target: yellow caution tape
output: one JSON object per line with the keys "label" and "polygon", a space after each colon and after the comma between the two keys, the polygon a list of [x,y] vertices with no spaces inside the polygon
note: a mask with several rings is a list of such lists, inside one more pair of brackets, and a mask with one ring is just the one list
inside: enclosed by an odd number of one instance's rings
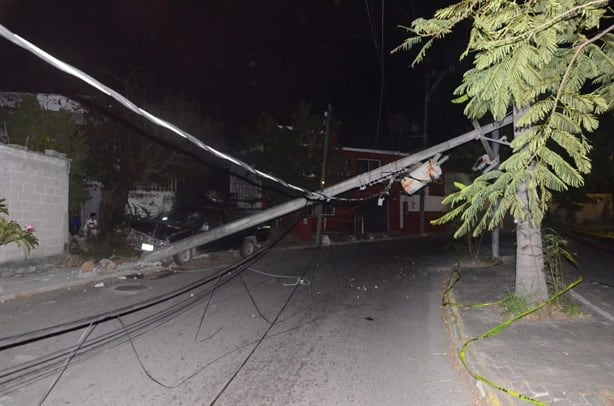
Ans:
{"label": "yellow caution tape", "polygon": [[[579,278],[560,291],[556,293],[547,300],[538,305],[519,314],[507,320],[491,329],[479,336],[468,340],[463,344],[458,354],[461,363],[473,378],[494,388],[517,398],[528,403],[540,406],[547,406],[547,404],[497,384],[476,373],[468,366],[465,351],[470,344],[479,340],[494,336],[500,333],[516,321],[540,309],[549,304],[579,284],[584,280],[582,275]],[[447,294],[461,278],[459,270],[455,269],[447,288],[444,292],[442,301],[444,306],[458,306],[474,308],[479,308],[502,302],[500,301],[483,304],[478,304],[468,305],[452,303],[447,300]]]}

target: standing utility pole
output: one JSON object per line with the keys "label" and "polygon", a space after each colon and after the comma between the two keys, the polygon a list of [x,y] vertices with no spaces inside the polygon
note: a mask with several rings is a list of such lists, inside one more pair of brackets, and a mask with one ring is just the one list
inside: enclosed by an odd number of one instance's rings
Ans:
{"label": "standing utility pole", "polygon": [[[323,151],[323,155],[321,172],[320,185],[320,191],[324,190],[326,179],[326,168],[328,153],[329,139],[330,129],[330,125],[332,118],[332,107],[330,103],[326,112],[325,113],[326,120],[325,129]],[[323,208],[322,204],[318,204],[316,208],[317,212],[317,216],[316,237],[315,244],[320,246],[321,239],[323,216]]]}
{"label": "standing utility pole", "polygon": [[[492,230],[491,237],[491,250],[493,259],[500,259],[499,248],[500,226],[498,225]],[[499,142],[492,142],[492,150],[494,158],[498,163],[500,159],[499,148]],[[499,140],[500,136],[498,127],[492,132],[492,136],[494,140]],[[496,203],[494,210],[498,208],[499,203]],[[496,169],[499,165],[497,164]]]}
{"label": "standing utility pole", "polygon": [[[428,144],[428,104],[431,97],[445,75],[453,70],[452,67],[446,71],[437,74],[436,71],[427,74],[426,78],[423,115],[423,143],[422,150],[426,149]],[[422,188],[419,193],[419,234],[421,235],[425,233],[425,196],[426,188]],[[437,75],[435,82],[430,86],[430,80],[433,75]]]}

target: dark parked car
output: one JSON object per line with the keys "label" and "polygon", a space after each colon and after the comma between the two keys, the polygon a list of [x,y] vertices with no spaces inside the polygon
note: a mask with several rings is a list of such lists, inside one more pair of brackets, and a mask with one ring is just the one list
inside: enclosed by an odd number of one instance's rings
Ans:
{"label": "dark parked car", "polygon": [[[234,219],[228,211],[216,208],[180,208],[149,221],[141,221],[134,224],[127,238],[127,243],[134,248],[141,251],[152,251],[166,244],[180,240],[193,235],[227,223]],[[174,260],[177,264],[182,265],[189,263],[196,251],[203,252],[211,252],[224,250],[239,249],[241,257],[246,257],[252,254],[262,244],[268,241],[270,233],[270,226],[264,225],[238,232],[206,244],[195,249],[191,249],[174,256]]]}

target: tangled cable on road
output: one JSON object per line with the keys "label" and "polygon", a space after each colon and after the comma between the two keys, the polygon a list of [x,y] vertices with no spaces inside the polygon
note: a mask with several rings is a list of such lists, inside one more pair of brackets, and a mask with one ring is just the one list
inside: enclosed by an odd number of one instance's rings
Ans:
{"label": "tangled cable on road", "polygon": [[[88,330],[104,322],[115,320],[120,321],[121,326],[87,341],[91,331],[80,339],[75,345],[62,349],[30,361],[0,371],[0,387],[7,391],[13,390],[45,377],[60,370],[59,374],[51,388],[55,385],[70,363],[95,355],[96,351],[111,345],[120,345],[164,324],[191,308],[205,298],[210,297],[214,290],[238,276],[270,251],[293,227],[297,223],[291,223],[284,231],[280,233],[265,247],[253,255],[203,278],[159,296],[117,309],[64,323],[11,336],[0,339],[0,351],[4,351],[83,329]],[[162,303],[171,304],[162,310],[130,323],[123,322],[123,317],[151,308]],[[210,285],[215,280],[215,286]],[[50,389],[44,398],[48,397]]]}
{"label": "tangled cable on road", "polygon": [[[251,358],[275,325],[289,304],[296,293],[300,284],[296,283],[288,297],[266,329],[252,349],[232,375],[227,381],[226,383],[210,403],[210,405],[214,405],[219,399]],[[304,278],[311,265],[319,252],[320,244],[318,244],[316,249],[307,263],[301,274],[300,280]]]}
{"label": "tangled cable on road", "polygon": [[[76,344],[28,362],[0,371],[0,387],[14,388],[41,378],[59,370],[59,374],[43,397],[41,403],[47,398],[71,362],[82,359],[104,346],[115,344],[123,338],[128,340],[137,352],[132,339],[171,320],[204,298],[210,297],[201,317],[201,326],[204,319],[211,296],[218,287],[222,286],[246,270],[248,266],[266,254],[290,229],[290,227],[272,243],[260,252],[214,274],[200,279],[185,286],[151,299],[110,311],[72,321],[11,336],[0,338],[0,352],[80,330],[85,330]],[[332,201],[348,203],[358,203],[376,198],[380,194],[359,198],[342,198],[311,191],[288,183],[283,180],[260,171],[240,160],[217,150],[174,125],[146,111],[119,93],[98,81],[91,76],[71,65],[57,58],[12,32],[0,24],[0,35],[20,47],[30,52],[56,68],[81,80],[117,101],[129,110],[187,140],[199,148],[257,177],[277,184],[286,190],[301,194],[309,201]],[[269,322],[269,327],[245,360],[213,402],[217,400],[253,354],[275,324],[300,286],[311,285],[304,275],[313,261],[312,257],[285,303],[272,321],[268,321],[258,310],[262,317]],[[130,323],[124,323],[122,318],[173,300],[178,300],[164,310]],[[87,340],[96,326],[117,319],[122,326],[88,341]],[[394,178],[404,172],[403,168],[389,175]],[[247,292],[256,308],[258,307],[246,284]],[[192,294],[188,297],[182,297],[188,293]],[[215,280],[215,286],[209,286]]]}

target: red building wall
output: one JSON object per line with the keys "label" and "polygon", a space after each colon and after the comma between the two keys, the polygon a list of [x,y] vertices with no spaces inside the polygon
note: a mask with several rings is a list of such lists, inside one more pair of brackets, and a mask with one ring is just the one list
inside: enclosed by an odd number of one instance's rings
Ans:
{"label": "red building wall", "polygon": [[[324,232],[360,233],[364,227],[364,232],[376,232],[417,234],[419,230],[419,213],[416,209],[418,194],[411,196],[407,195],[401,187],[399,182],[395,180],[382,206],[377,206],[377,196],[385,190],[386,184],[382,183],[366,187],[362,190],[356,188],[350,192],[348,197],[359,199],[376,196],[367,203],[359,205],[342,206],[337,205],[333,216],[325,216],[324,225]],[[380,166],[396,161],[408,155],[390,151],[374,150],[347,148],[341,148],[342,152],[348,161],[352,177],[358,175],[359,167],[359,160],[378,160]],[[294,233],[302,240],[309,240],[315,234],[316,226],[316,217],[308,216],[296,226]],[[427,198],[430,202],[439,201],[445,194],[443,178],[444,174],[440,180],[430,183],[427,187]],[[436,211],[425,211],[425,232],[431,232],[442,228],[430,225],[430,220],[440,217],[443,212],[440,208]],[[360,221],[364,217],[364,224]]]}

